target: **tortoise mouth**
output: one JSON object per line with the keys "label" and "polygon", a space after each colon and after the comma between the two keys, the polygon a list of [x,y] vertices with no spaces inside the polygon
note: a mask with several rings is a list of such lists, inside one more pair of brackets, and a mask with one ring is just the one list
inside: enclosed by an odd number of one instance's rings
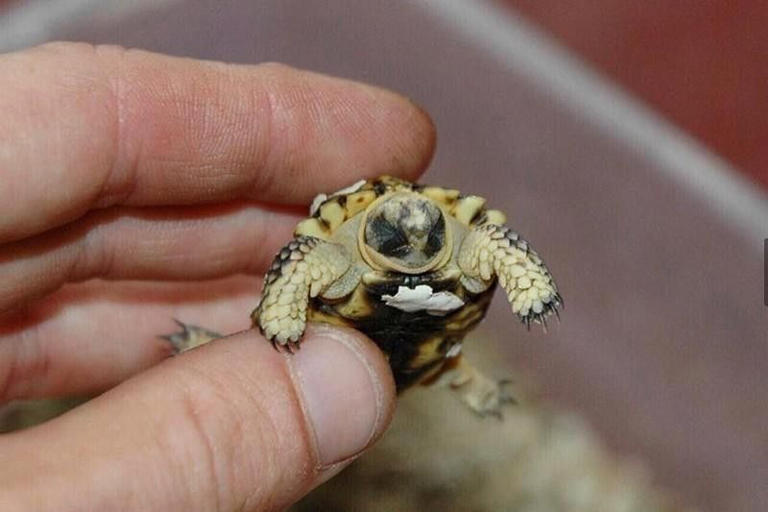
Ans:
{"label": "tortoise mouth", "polygon": [[362,216],[358,236],[359,250],[364,260],[374,269],[409,274],[419,274],[433,270],[443,265],[450,256],[453,238],[445,213],[440,206],[416,193],[400,191],[384,195],[369,205]]}

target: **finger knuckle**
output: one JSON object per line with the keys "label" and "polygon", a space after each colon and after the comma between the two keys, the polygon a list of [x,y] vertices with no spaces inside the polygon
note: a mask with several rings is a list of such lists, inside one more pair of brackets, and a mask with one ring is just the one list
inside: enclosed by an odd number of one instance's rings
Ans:
{"label": "finger knuckle", "polygon": [[[187,459],[188,463],[182,465],[182,479],[187,482],[191,492],[203,495],[194,497],[194,501],[207,500],[210,510],[231,510],[246,498],[254,482],[261,480],[255,472],[274,462],[268,449],[259,454],[261,458],[258,465],[250,464],[249,447],[257,446],[267,448],[277,446],[277,432],[269,422],[260,422],[260,428],[256,429],[249,427],[249,420],[258,406],[245,396],[246,391],[240,388],[228,378],[215,374],[199,372],[192,368],[186,368],[180,381],[179,406],[179,423],[168,432],[171,437],[181,436],[182,443],[174,443],[183,460]],[[243,404],[248,404],[249,410],[243,411]]]}

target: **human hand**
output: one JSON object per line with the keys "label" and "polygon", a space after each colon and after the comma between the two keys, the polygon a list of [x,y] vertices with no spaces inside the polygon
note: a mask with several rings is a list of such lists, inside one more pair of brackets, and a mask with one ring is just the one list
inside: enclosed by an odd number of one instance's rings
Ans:
{"label": "human hand", "polygon": [[313,196],[384,172],[413,179],[427,166],[434,147],[434,130],[428,117],[404,98],[376,88],[275,65],[235,66],[112,48],[58,43],[0,57],[0,403],[18,399],[107,392],[61,417],[34,428],[0,437],[0,510],[267,510],[287,507],[367,448],[386,428],[394,407],[394,388],[387,364],[378,349],[356,332],[319,326],[309,328],[301,351],[292,357],[277,352],[254,330],[243,332],[168,360],[171,348],[156,335],[174,330],[173,317],[227,333],[247,328],[263,272]]}

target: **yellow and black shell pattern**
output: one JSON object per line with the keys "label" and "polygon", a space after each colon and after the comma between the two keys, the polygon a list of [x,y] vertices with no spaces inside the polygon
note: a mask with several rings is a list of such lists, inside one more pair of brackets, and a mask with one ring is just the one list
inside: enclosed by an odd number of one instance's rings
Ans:
{"label": "yellow and black shell pattern", "polygon": [[485,315],[498,282],[505,291],[514,312],[525,324],[546,322],[547,315],[556,314],[562,300],[550,272],[532,248],[505,224],[505,216],[498,210],[487,209],[483,198],[440,187],[417,184],[384,175],[377,179],[362,181],[328,196],[319,196],[313,203],[309,217],[296,226],[294,237],[276,257],[265,278],[262,299],[252,316],[255,324],[277,349],[293,350],[299,347],[307,320],[353,327],[369,336],[388,357],[399,391],[438,372],[445,362],[459,355],[464,337]]}

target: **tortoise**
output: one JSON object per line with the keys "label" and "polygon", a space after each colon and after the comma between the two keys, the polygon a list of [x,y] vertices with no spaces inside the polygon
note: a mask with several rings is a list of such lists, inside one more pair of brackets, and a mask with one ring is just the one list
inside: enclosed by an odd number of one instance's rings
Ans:
{"label": "tortoise", "polygon": [[[463,389],[462,398],[477,414],[498,413],[502,403],[512,400],[503,382],[488,379],[466,362],[460,351],[466,334],[484,318],[498,282],[505,291],[514,313],[529,329],[532,322],[545,326],[548,315],[557,314],[563,302],[549,270],[528,243],[506,225],[503,212],[486,208],[483,197],[460,194],[458,190],[413,183],[389,176],[364,180],[329,195],[320,194],[311,204],[310,216],[296,226],[293,239],[277,254],[264,279],[262,298],[252,314],[253,325],[279,350],[291,352],[299,348],[307,320],[357,328],[375,342],[388,358],[398,393],[417,383],[448,382],[452,388]],[[216,333],[180,323],[184,331],[166,338],[177,344],[188,343],[191,334],[214,337]]]}

